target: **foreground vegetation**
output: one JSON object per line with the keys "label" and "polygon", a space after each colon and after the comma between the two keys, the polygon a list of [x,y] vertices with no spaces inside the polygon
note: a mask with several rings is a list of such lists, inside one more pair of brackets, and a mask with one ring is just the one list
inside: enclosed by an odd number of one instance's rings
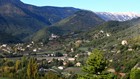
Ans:
{"label": "foreground vegetation", "polygon": [[24,57],[23,56],[21,60],[17,60],[15,61],[6,59],[6,58],[0,60],[0,76],[4,78],[3,79],[7,78],[14,79],[121,79],[119,78],[126,79],[138,79],[140,74],[140,72],[139,68],[135,67],[131,69],[131,71],[124,75],[121,75],[118,73],[111,71],[108,70],[109,66],[109,61],[103,56],[104,52],[100,50],[96,49],[94,49],[88,58],[84,66],[82,67],[83,73],[72,73],[68,75],[65,75],[58,71],[50,70],[46,72],[41,71],[39,70],[40,66],[43,66],[39,63],[38,63],[36,59],[32,57],[30,58]]}

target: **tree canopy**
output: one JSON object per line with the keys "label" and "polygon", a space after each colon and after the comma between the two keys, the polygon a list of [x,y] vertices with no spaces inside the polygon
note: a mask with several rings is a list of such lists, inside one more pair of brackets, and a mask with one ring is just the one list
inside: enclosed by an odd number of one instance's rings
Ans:
{"label": "tree canopy", "polygon": [[101,51],[97,49],[93,50],[91,54],[88,58],[86,62],[86,64],[83,68],[84,71],[90,74],[98,74],[102,72],[105,68],[107,64],[107,63],[104,57],[103,58],[103,54],[102,51]]}

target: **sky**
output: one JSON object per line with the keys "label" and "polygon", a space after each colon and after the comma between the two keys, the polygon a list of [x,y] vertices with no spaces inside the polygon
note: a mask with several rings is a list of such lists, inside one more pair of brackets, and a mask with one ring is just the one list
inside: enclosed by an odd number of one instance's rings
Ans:
{"label": "sky", "polygon": [[29,4],[40,6],[50,6],[65,7],[73,7],[83,9],[90,10],[96,12],[133,12],[140,13],[140,0],[20,0],[23,2]]}

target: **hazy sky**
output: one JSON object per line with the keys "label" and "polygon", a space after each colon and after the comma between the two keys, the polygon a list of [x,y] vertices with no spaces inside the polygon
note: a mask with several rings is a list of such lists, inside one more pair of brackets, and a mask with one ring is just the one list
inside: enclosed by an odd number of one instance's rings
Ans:
{"label": "hazy sky", "polygon": [[103,12],[135,12],[140,13],[140,0],[20,0],[23,1],[25,3],[31,4],[39,6],[51,6],[66,7],[73,7],[77,8],[90,10],[94,11]]}

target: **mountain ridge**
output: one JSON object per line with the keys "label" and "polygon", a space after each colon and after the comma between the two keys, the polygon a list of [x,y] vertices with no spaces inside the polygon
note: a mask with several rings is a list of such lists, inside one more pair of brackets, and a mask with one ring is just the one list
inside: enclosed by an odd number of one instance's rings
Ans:
{"label": "mountain ridge", "polygon": [[[92,28],[97,26],[105,22],[104,20],[99,17],[93,12],[91,11],[90,11],[83,10],[79,11],[75,13],[71,16],[64,19],[52,25],[50,26],[52,27],[42,29],[37,32],[38,33],[33,36],[33,41],[37,41],[43,39],[49,38],[50,35],[48,34],[55,34],[61,36],[66,35],[72,33],[83,31],[87,31]],[[40,37],[42,38],[39,38]]]}
{"label": "mountain ridge", "polygon": [[[69,8],[49,7],[40,7],[32,5],[26,4],[22,2],[19,0],[0,0],[0,24],[1,22],[0,26],[2,33],[5,33],[17,38],[18,38],[22,41],[28,41],[28,37],[29,37],[36,32],[41,29],[59,21],[71,15],[80,9],[73,8]],[[10,37],[9,39],[11,39]]]}
{"label": "mountain ridge", "polygon": [[[84,11],[81,9],[70,7],[61,7],[45,6],[41,6],[41,7],[24,3],[19,0],[0,0],[0,31],[3,33],[5,33],[15,38],[17,38],[21,40],[22,41],[29,41],[30,37],[32,37],[37,32],[41,29],[47,28],[50,27],[52,28],[49,28],[49,31],[60,34],[66,33],[66,32],[81,31],[93,28],[93,27],[97,26],[101,23],[103,23],[103,20],[109,21],[113,19],[115,17],[111,17],[111,12],[109,16],[104,17],[105,15],[102,17],[95,12],[91,11],[85,12],[87,13],[82,12],[80,13],[79,11]],[[118,21],[124,21],[129,20],[133,18],[137,18],[137,16],[128,17],[131,15],[127,14],[127,17],[125,13],[125,16],[121,16],[121,18],[116,20]],[[46,33],[47,32],[44,32],[42,33]],[[79,15],[78,13],[76,12],[79,12]],[[112,15],[113,16],[113,12]],[[78,16],[76,15],[78,14]],[[45,31],[47,31],[46,29]],[[49,34],[45,34],[47,35]]]}
{"label": "mountain ridge", "polygon": [[115,21],[125,21],[129,20],[140,17],[140,14],[132,12],[95,12],[98,16],[107,21],[112,21],[110,20]]}

